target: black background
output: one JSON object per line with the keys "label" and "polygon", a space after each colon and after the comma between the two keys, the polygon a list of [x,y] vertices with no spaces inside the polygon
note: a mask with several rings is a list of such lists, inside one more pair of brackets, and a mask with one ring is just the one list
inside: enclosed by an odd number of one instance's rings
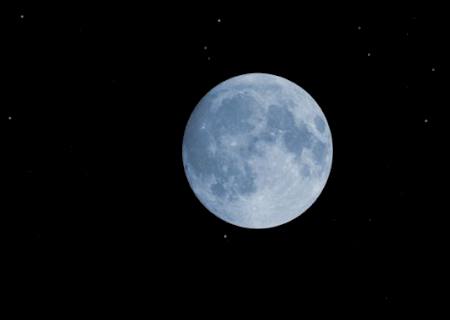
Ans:
{"label": "black background", "polygon": [[[444,75],[447,71],[447,22],[440,7],[407,7],[397,8],[375,5],[340,7],[280,4],[246,6],[225,2],[206,5],[132,5],[125,2],[119,5],[18,5],[1,10],[1,120],[3,205],[1,226],[5,259],[24,284],[17,290],[39,297],[49,290],[57,295],[58,305],[73,305],[65,311],[93,305],[110,310],[130,302],[138,309],[159,309],[164,302],[172,306],[166,312],[201,310],[217,305],[223,311],[242,306],[257,310],[293,310],[302,315],[302,306],[312,305],[325,309],[338,306],[367,313],[395,309],[412,310],[426,303],[440,285],[431,278],[443,267],[445,242],[445,210],[438,206],[446,164]],[[298,83],[314,97],[326,115],[333,135],[334,157],[330,178],[320,198],[305,214],[288,224],[269,230],[246,230],[224,223],[205,210],[188,187],[181,160],[181,144],[185,124],[198,101],[210,88],[233,76],[250,72],[265,72],[279,75]],[[72,299],[61,293],[70,292]]]}

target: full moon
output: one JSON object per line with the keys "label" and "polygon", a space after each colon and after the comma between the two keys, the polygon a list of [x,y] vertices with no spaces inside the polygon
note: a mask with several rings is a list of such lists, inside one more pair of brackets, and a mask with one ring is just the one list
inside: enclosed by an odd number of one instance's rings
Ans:
{"label": "full moon", "polygon": [[312,206],[322,191],[330,174],[333,152],[331,133],[326,119],[320,107],[310,95],[298,85],[284,78],[270,74],[252,73],[234,77],[221,83],[208,92],[200,101],[190,116],[184,134],[182,149],[182,157],[187,180],[197,198],[209,211],[222,220],[237,226],[255,229],[270,228],[284,224],[299,216]]}

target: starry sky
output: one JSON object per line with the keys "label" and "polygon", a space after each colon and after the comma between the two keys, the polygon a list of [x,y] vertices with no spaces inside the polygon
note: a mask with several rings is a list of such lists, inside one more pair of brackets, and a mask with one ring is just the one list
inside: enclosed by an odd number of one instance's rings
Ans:
{"label": "starry sky", "polygon": [[[301,304],[353,306],[385,312],[394,307],[408,307],[413,295],[420,302],[426,296],[418,287],[432,283],[424,274],[442,264],[444,212],[437,201],[443,190],[446,136],[444,123],[447,106],[444,88],[448,65],[448,20],[440,7],[384,7],[376,4],[354,7],[321,7],[285,5],[233,6],[225,1],[206,7],[198,5],[132,5],[124,4],[86,5],[20,5],[2,8],[0,23],[3,58],[1,64],[1,120],[3,205],[1,224],[4,250],[13,257],[12,268],[21,270],[40,289],[42,272],[60,276],[63,286],[83,291],[91,286],[112,292],[118,288],[145,292],[144,298],[156,290],[161,301],[182,302],[199,288],[198,300],[212,295],[225,298],[230,291],[238,305],[251,296],[300,308]],[[230,77],[249,72],[275,73],[300,85],[314,97],[326,115],[333,136],[334,150],[333,166],[327,186],[314,206],[293,222],[270,230],[246,230],[224,223],[206,211],[192,193],[185,178],[181,158],[181,141],[186,122],[195,105],[208,90]],[[285,290],[294,290],[294,295],[285,294]]]}

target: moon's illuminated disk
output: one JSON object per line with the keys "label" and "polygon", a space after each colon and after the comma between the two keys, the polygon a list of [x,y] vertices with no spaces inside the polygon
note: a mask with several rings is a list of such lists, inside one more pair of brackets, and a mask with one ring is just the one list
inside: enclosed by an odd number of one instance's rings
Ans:
{"label": "moon's illuminated disk", "polygon": [[284,224],[299,216],[311,206],[323,190],[331,169],[333,151],[331,133],[326,119],[320,108],[310,95],[296,84],[278,76],[267,74],[255,73],[238,76],[225,81],[214,88],[203,97],[194,110],[187,124],[183,138],[182,155],[186,176],[193,191],[202,204],[217,217],[235,225],[248,228],[268,228]]}

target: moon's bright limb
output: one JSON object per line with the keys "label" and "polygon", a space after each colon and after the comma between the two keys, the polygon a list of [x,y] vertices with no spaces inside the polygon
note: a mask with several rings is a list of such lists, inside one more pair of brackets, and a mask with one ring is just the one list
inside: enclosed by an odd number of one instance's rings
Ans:
{"label": "moon's bright limb", "polygon": [[217,217],[235,225],[248,228],[268,228],[284,224],[299,216],[311,206],[323,190],[331,169],[333,151],[331,133],[326,119],[319,106],[307,92],[289,80],[270,74],[255,73],[238,76],[225,81],[214,88],[203,97],[194,110],[187,124],[183,138],[182,155],[186,176],[193,191],[202,204]]}

